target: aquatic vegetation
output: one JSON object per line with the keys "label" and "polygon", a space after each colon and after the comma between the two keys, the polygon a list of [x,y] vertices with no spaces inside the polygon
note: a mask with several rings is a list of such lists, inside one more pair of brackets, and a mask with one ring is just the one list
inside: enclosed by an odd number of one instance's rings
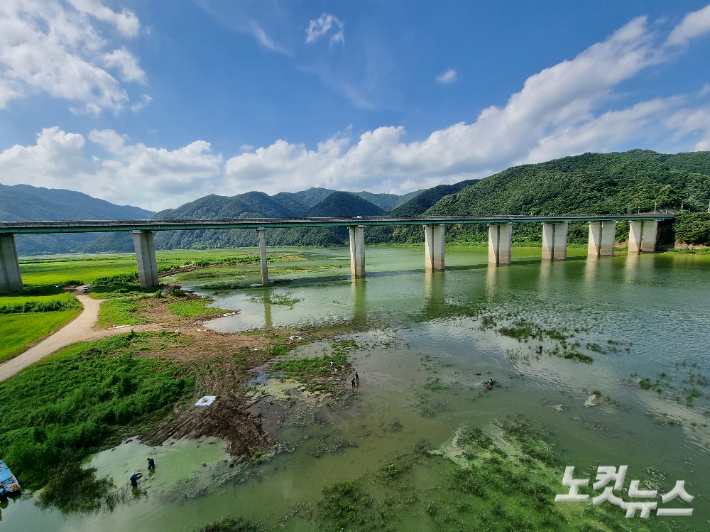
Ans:
{"label": "aquatic vegetation", "polygon": [[238,517],[227,517],[208,524],[200,528],[197,532],[258,532],[263,529],[259,523]]}
{"label": "aquatic vegetation", "polygon": [[265,295],[252,297],[249,301],[256,303],[266,303],[276,305],[288,306],[291,308],[302,299],[291,297],[291,293],[283,294],[274,293],[272,294],[270,293]]}
{"label": "aquatic vegetation", "polygon": [[371,530],[378,528],[374,508],[374,501],[373,497],[363,492],[358,483],[354,482],[344,482],[329,486],[323,489],[321,498],[318,503],[318,519],[323,530]]}
{"label": "aquatic vegetation", "polygon": [[574,351],[563,354],[563,358],[568,359],[579,362],[590,364],[594,361],[593,357]]}
{"label": "aquatic vegetation", "polygon": [[431,377],[427,379],[424,385],[425,388],[431,391],[441,391],[446,390],[450,387],[448,385],[442,384],[439,377]]}
{"label": "aquatic vegetation", "polygon": [[207,299],[200,298],[198,299],[189,299],[184,301],[180,301],[168,305],[169,312],[182,317],[194,317],[215,314],[223,314],[231,311],[223,309],[206,306],[212,302]]}
{"label": "aquatic vegetation", "polygon": [[326,353],[321,357],[294,357],[278,361],[273,364],[270,369],[274,371],[282,371],[286,378],[292,378],[301,382],[306,378],[310,376],[321,376],[339,369],[342,371],[348,366],[348,359],[347,355],[342,347],[335,344],[330,354]]}
{"label": "aquatic vegetation", "polygon": [[112,478],[96,478],[96,468],[83,468],[78,460],[69,453],[57,466],[53,468],[46,485],[41,491],[36,501],[41,508],[55,507],[65,514],[93,512],[103,508],[112,509],[118,501]]}

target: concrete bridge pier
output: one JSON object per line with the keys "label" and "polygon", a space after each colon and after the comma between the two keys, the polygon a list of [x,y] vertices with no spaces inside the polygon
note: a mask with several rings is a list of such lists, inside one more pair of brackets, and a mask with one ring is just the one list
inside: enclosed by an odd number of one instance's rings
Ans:
{"label": "concrete bridge pier", "polygon": [[445,224],[441,224],[431,225],[427,224],[423,225],[425,237],[425,269],[432,271],[441,271],[445,270]]}
{"label": "concrete bridge pier", "polygon": [[0,293],[21,290],[23,285],[17,253],[14,234],[0,234]]}
{"label": "concrete bridge pier", "polygon": [[603,221],[601,227],[601,237],[600,256],[613,256],[614,252],[615,237],[617,221]]}
{"label": "concrete bridge pier", "polygon": [[147,288],[159,285],[158,271],[155,251],[153,235],[152,231],[142,231],[132,231],[133,236],[137,262],[140,287]]}
{"label": "concrete bridge pier", "polygon": [[643,253],[651,253],[655,252],[656,242],[657,238],[658,224],[658,220],[647,220],[643,222],[641,249]]}
{"label": "concrete bridge pier", "polygon": [[568,222],[551,223],[545,222],[543,226],[542,255],[543,260],[566,260],[567,254],[567,244]]}
{"label": "concrete bridge pier", "polygon": [[266,286],[269,282],[268,271],[265,233],[266,229],[262,227],[257,228],[259,242],[262,285]]}
{"label": "concrete bridge pier", "polygon": [[589,231],[588,252],[588,256],[595,257],[599,257],[601,248],[601,222],[589,222]]}
{"label": "concrete bridge pier", "polygon": [[489,264],[504,265],[509,265],[511,261],[512,235],[512,222],[502,223],[489,224],[489,247],[488,260]]}
{"label": "concrete bridge pier", "polygon": [[642,241],[642,233],[643,221],[630,221],[629,223],[630,227],[628,243],[628,254],[637,254],[641,253]]}
{"label": "concrete bridge pier", "polygon": [[365,269],[365,256],[364,233],[364,226],[360,225],[355,226],[349,226],[350,251],[351,259],[351,277],[353,281],[357,279],[363,278],[366,276]]}

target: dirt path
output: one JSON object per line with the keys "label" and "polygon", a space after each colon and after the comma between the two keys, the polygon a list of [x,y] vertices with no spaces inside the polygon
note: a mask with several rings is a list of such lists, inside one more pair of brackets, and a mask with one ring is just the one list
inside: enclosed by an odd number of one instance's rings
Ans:
{"label": "dirt path", "polygon": [[[66,346],[81,341],[93,341],[106,337],[127,332],[127,329],[94,329],[98,316],[100,306],[103,300],[96,300],[84,294],[79,289],[74,293],[84,307],[79,316],[55,333],[23,353],[4,363],[0,364],[0,381],[7,379],[21,370],[37,361]],[[155,325],[131,326],[137,332],[156,329]]]}

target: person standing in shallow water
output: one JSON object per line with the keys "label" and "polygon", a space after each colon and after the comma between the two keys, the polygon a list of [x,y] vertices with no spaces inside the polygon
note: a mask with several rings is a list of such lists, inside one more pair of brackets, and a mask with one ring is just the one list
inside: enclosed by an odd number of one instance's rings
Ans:
{"label": "person standing in shallow water", "polygon": [[355,387],[355,379],[352,379],[351,383],[353,390]]}
{"label": "person standing in shallow water", "polygon": [[155,468],[155,463],[153,458],[148,458],[148,469],[150,470],[154,470]]}

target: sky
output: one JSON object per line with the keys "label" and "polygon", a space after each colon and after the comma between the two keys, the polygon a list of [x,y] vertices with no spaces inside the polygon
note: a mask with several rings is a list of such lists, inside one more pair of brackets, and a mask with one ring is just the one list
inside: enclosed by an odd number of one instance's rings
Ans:
{"label": "sky", "polygon": [[710,150],[710,6],[708,0],[480,1],[361,0],[357,2],[278,0],[1,0],[0,5],[0,182],[76,190],[116,203],[156,210],[173,208],[208,194],[232,195],[255,190],[272,194],[316,187],[401,194],[432,186],[491,175],[508,167],[588,152],[607,152],[641,148],[667,153]]}

